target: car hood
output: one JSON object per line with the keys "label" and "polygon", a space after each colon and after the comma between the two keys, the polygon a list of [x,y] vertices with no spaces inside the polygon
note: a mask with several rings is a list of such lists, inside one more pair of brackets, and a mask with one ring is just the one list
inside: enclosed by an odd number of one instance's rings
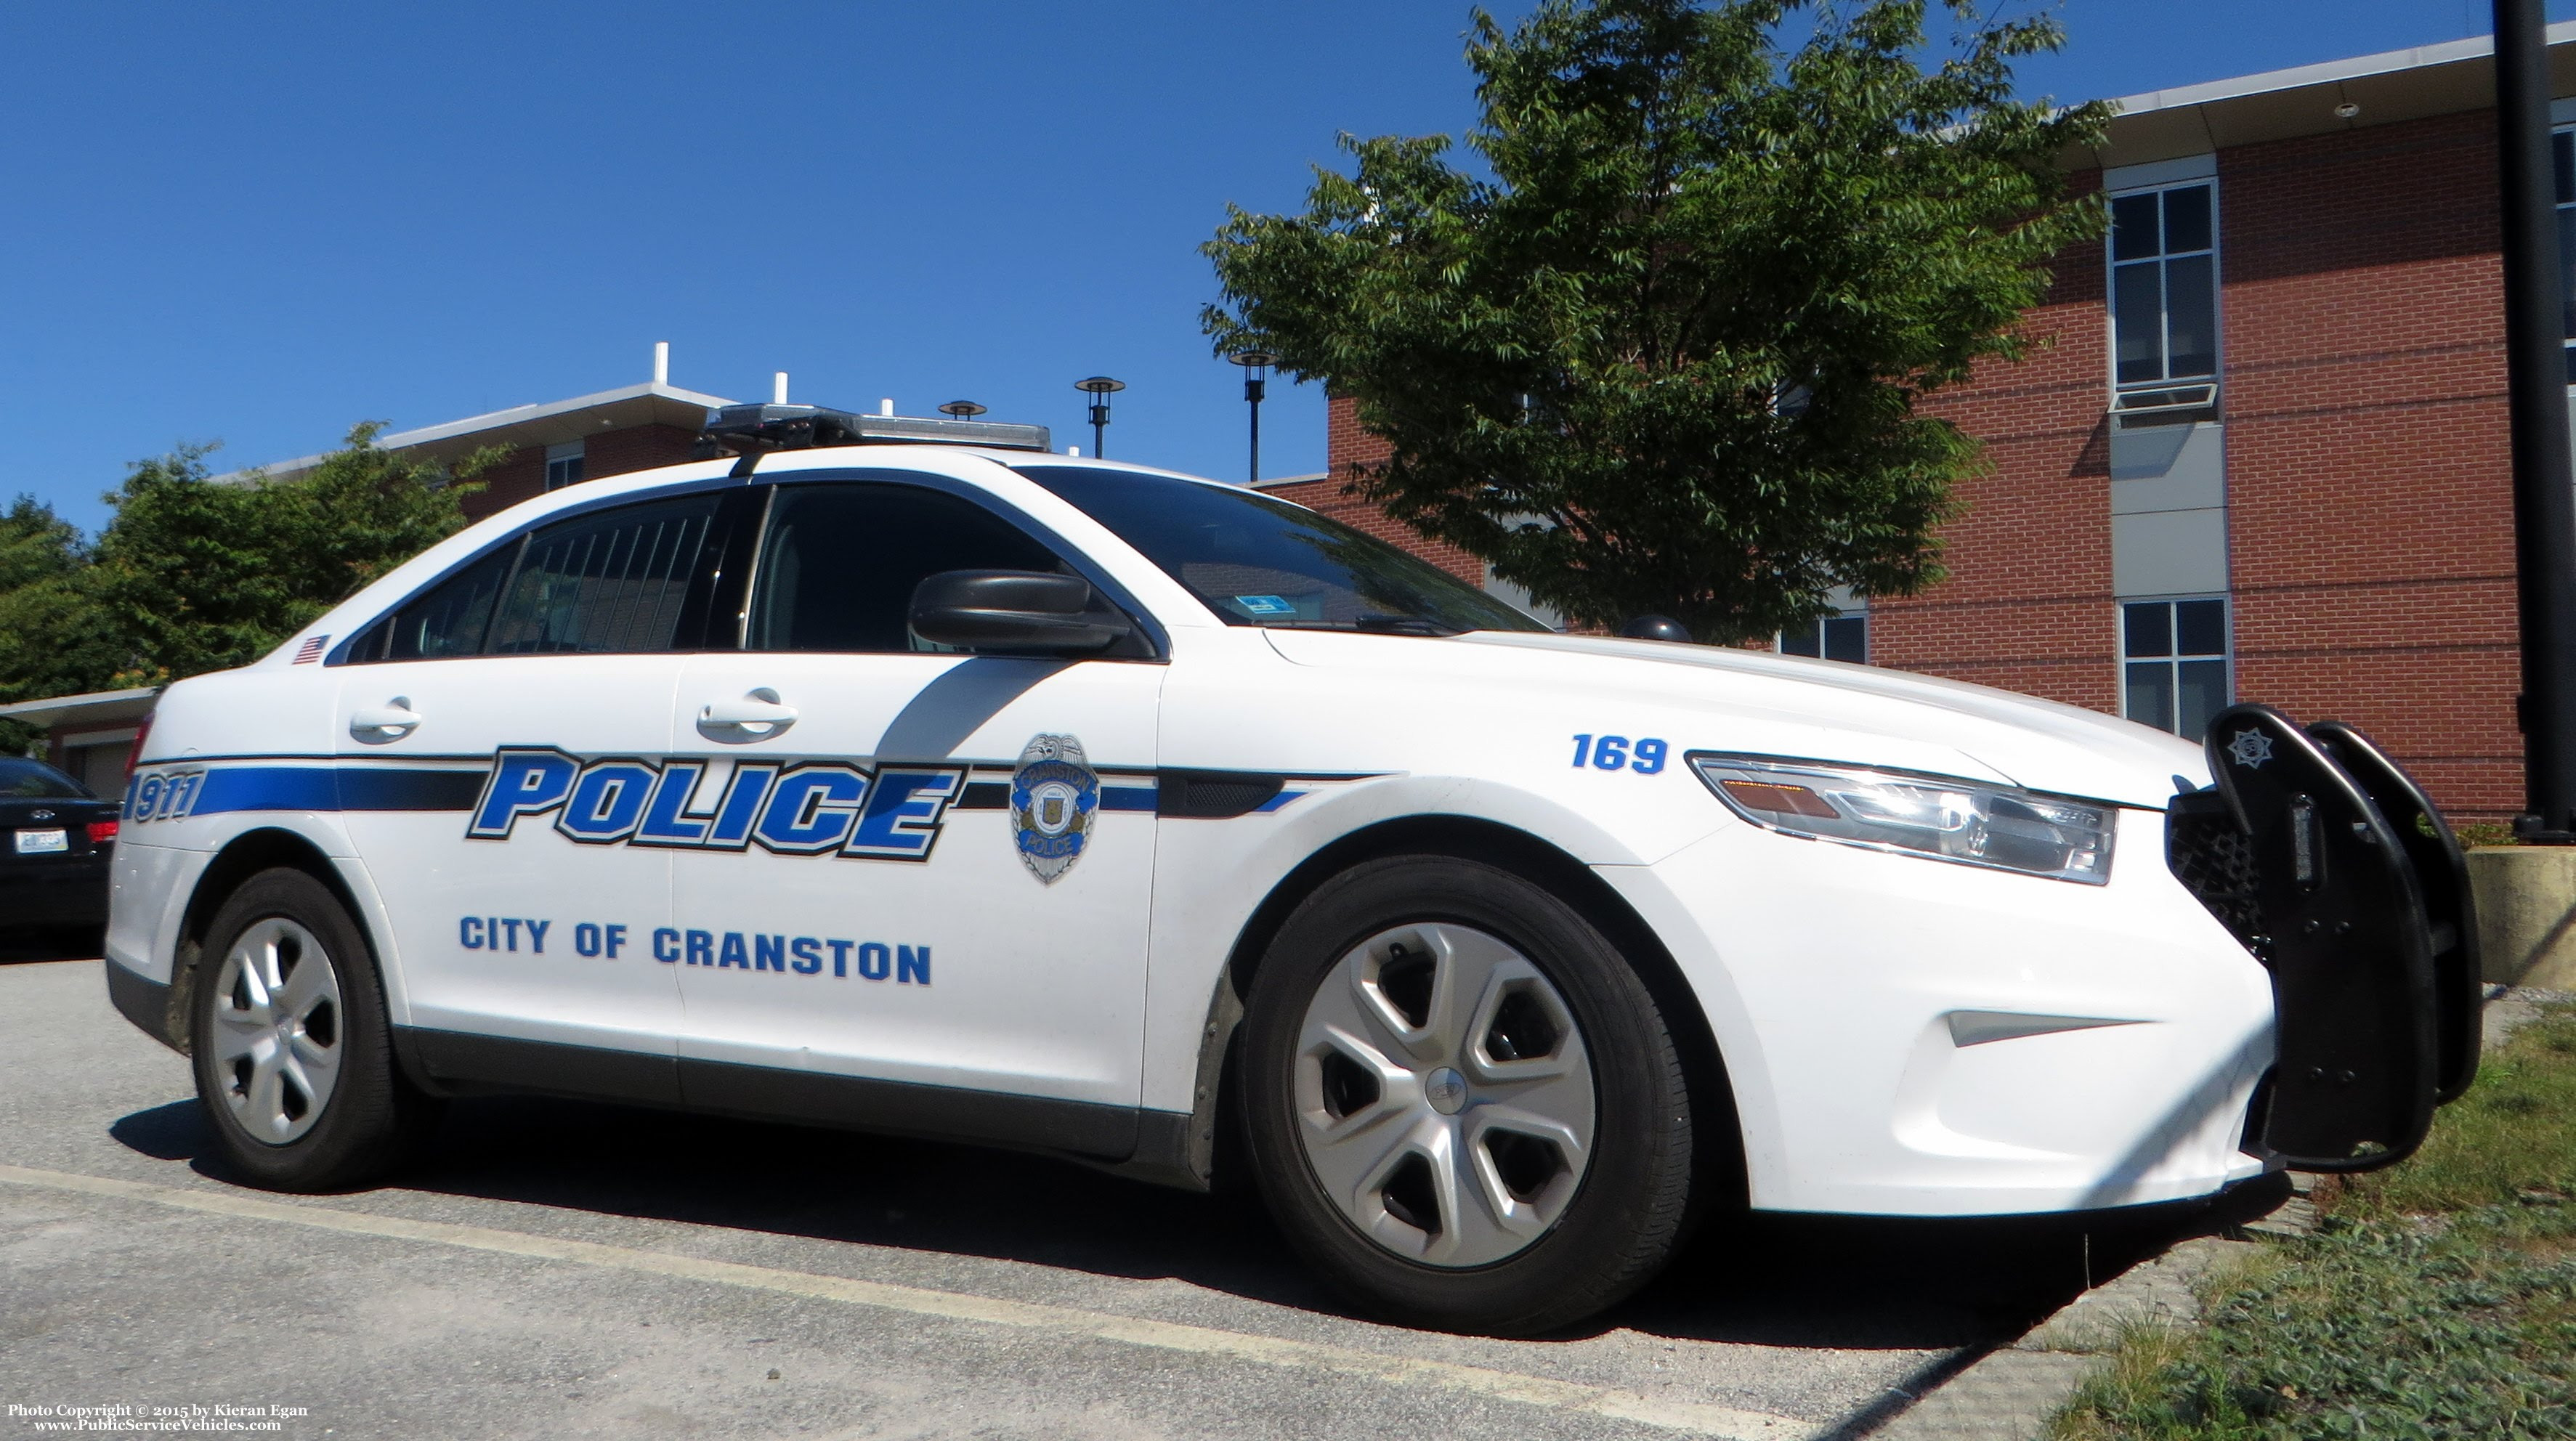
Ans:
{"label": "car hood", "polygon": [[[1446,653],[1461,672],[1512,672],[1566,694],[1621,692],[1706,715],[1712,723],[1705,736],[1681,744],[1733,747],[1816,759],[1998,779],[2036,790],[2161,810],[2178,790],[2203,787],[2211,780],[2201,747],[2167,733],[2082,708],[1962,682],[1894,670],[1711,646],[1532,633],[1482,632],[1435,640],[1273,629],[1269,634],[1283,656],[1298,663],[1328,665],[1386,646],[1404,646],[1406,667],[1449,669],[1433,657]],[[1492,666],[1512,651],[1538,666]]]}

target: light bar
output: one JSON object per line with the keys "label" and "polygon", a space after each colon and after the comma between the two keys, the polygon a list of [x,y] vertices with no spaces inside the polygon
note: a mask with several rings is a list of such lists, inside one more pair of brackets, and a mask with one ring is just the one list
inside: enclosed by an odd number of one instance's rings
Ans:
{"label": "light bar", "polygon": [[866,415],[812,405],[767,403],[730,405],[711,411],[701,438],[721,452],[738,455],[767,451],[881,444],[932,443],[1045,452],[1052,449],[1050,432],[1046,426],[1015,423]]}

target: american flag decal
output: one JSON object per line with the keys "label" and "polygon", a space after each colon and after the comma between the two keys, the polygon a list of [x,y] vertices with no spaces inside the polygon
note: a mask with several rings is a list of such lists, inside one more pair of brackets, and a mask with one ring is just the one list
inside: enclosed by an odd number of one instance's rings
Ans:
{"label": "american flag decal", "polygon": [[312,663],[320,658],[330,638],[328,635],[318,635],[309,638],[302,643],[293,660],[294,664]]}

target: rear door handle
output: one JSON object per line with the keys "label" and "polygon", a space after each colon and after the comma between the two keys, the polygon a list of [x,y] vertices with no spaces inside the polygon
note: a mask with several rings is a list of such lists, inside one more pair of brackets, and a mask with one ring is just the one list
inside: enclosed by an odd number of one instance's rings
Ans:
{"label": "rear door handle", "polygon": [[795,722],[799,713],[794,707],[783,704],[777,691],[766,686],[747,691],[741,698],[715,701],[702,706],[696,722],[702,732],[732,732],[713,736],[719,739],[761,739],[781,733]]}
{"label": "rear door handle", "polygon": [[349,728],[353,737],[363,742],[383,742],[404,738],[420,725],[423,718],[412,710],[409,698],[397,696],[381,707],[357,709],[350,717]]}

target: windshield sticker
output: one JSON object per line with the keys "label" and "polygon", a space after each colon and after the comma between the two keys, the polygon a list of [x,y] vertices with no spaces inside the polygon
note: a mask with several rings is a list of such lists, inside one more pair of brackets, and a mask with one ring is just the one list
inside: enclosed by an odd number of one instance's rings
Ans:
{"label": "windshield sticker", "polygon": [[1010,786],[1010,813],[1014,841],[1028,869],[1043,883],[1051,886],[1077,862],[1084,851],[1101,798],[1100,779],[1087,762],[1081,743],[1074,736],[1039,734],[1025,746]]}
{"label": "windshield sticker", "polygon": [[1253,617],[1292,617],[1297,614],[1296,607],[1285,598],[1277,595],[1233,596],[1236,604]]}

